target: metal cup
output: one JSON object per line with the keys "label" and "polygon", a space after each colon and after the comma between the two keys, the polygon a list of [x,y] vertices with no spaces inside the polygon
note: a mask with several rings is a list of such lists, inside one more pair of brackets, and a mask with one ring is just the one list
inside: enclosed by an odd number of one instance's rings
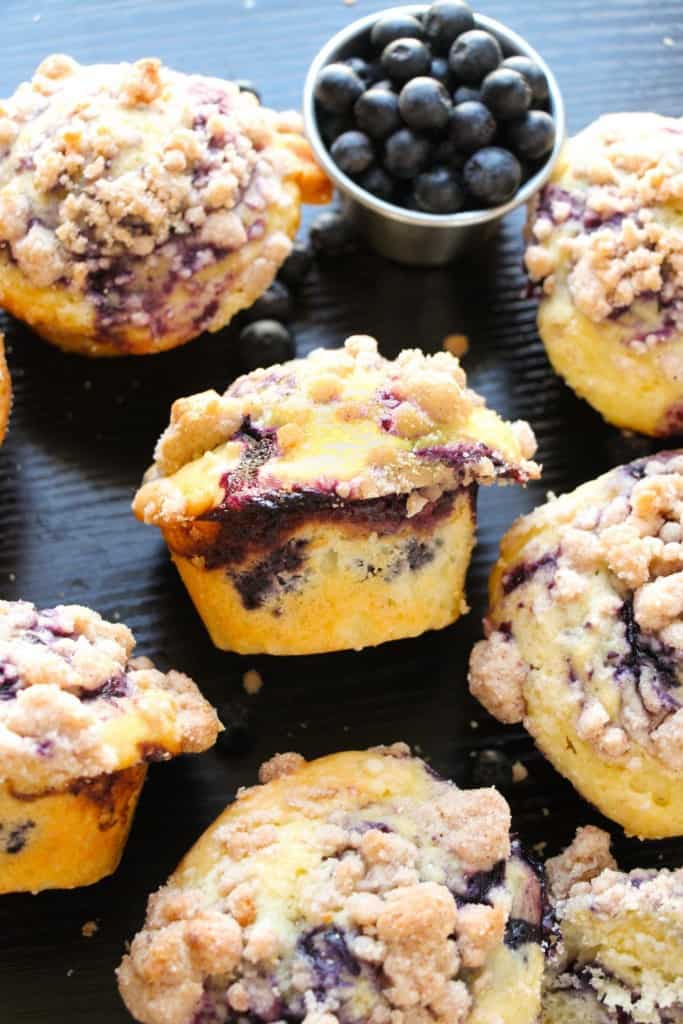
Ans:
{"label": "metal cup", "polygon": [[[336,186],[348,214],[376,251],[402,264],[429,266],[443,265],[460,255],[470,246],[492,236],[505,215],[530,199],[548,180],[557,161],[565,135],[565,115],[563,102],[557,81],[546,63],[524,39],[494,19],[476,14],[476,26],[496,35],[506,56],[526,55],[542,68],[548,82],[551,112],[555,122],[556,136],[554,147],[543,166],[522,186],[511,200],[496,207],[444,215],[437,215],[401,208],[378,198],[365,190],[340,170],[332,159],[319,131],[315,108],[314,87],[321,69],[330,63],[364,53],[371,27],[379,17],[390,12],[382,11],[357,20],[336,34],[319,52],[311,64],[304,86],[303,111],[306,133],[317,159]],[[429,9],[427,4],[393,7],[390,13],[419,14]]]}

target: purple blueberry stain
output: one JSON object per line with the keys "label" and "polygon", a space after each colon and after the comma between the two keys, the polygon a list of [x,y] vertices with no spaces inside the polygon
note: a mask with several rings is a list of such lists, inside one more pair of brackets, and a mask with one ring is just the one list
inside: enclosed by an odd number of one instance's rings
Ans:
{"label": "purple blueberry stain", "polygon": [[506,862],[502,860],[494,865],[492,869],[473,873],[467,877],[464,890],[454,892],[456,901],[459,906],[472,903],[484,903],[488,902],[491,891],[503,885],[505,880]]}
{"label": "purple blueberry stain", "polygon": [[29,841],[28,837],[30,832],[35,828],[35,822],[29,819],[19,823],[7,826],[0,823],[0,847],[7,855],[14,855],[20,853],[25,847]]}
{"label": "purple blueberry stain", "polygon": [[555,569],[557,565],[557,552],[549,552],[534,561],[522,562],[510,569],[503,575],[502,584],[503,593],[507,595],[528,582],[539,572],[545,569]]}
{"label": "purple blueberry stain", "polygon": [[509,464],[502,455],[491,448],[483,442],[460,442],[452,445],[436,445],[414,450],[414,455],[427,461],[438,462],[448,466],[456,473],[464,477],[470,467],[475,466],[484,458],[488,459],[493,465],[498,478],[524,482],[525,478],[519,467]]}
{"label": "purple blueberry stain", "polygon": [[360,965],[349,949],[343,932],[337,927],[324,928],[320,927],[303,936],[299,942],[299,950],[309,962],[314,973],[316,994],[321,998],[330,990],[351,980],[362,972]]}
{"label": "purple blueberry stain", "polygon": [[128,681],[125,673],[119,673],[109,678],[100,686],[93,690],[82,689],[79,694],[81,701],[88,702],[98,698],[111,699],[126,697],[128,693]]}
{"label": "purple blueberry stain", "polygon": [[619,612],[619,618],[623,625],[627,652],[616,665],[615,672],[618,678],[626,672],[634,679],[636,687],[640,687],[643,670],[648,667],[656,677],[656,691],[663,704],[671,710],[680,707],[680,703],[670,691],[679,688],[678,666],[673,650],[664,646],[653,637],[642,634],[635,617],[632,595],[624,601]]}
{"label": "purple blueberry stain", "polygon": [[243,606],[248,610],[255,610],[262,607],[274,593],[288,593],[297,589],[303,581],[303,575],[300,571],[305,563],[305,550],[309,541],[302,539],[293,539],[268,554],[269,555],[247,571],[232,574],[232,581],[240,596]]}
{"label": "purple blueberry stain", "polygon": [[8,659],[4,659],[0,664],[0,701],[7,701],[16,697],[19,689],[20,680],[18,671],[15,665]]}

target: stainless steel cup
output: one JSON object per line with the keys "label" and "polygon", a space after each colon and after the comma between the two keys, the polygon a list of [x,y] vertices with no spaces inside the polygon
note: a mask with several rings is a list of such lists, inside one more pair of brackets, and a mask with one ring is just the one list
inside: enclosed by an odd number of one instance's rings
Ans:
{"label": "stainless steel cup", "polygon": [[[476,25],[493,33],[498,39],[506,56],[526,55],[541,67],[548,81],[551,112],[556,124],[556,141],[547,161],[518,191],[507,203],[493,208],[442,215],[429,214],[401,208],[382,200],[367,192],[339,169],[332,159],[319,131],[315,109],[314,86],[319,73],[326,64],[362,53],[370,30],[375,21],[388,11],[382,11],[357,20],[336,34],[319,52],[311,65],[304,86],[303,111],[306,133],[317,158],[337,188],[347,211],[372,246],[383,255],[402,264],[431,266],[442,265],[461,255],[468,247],[491,236],[505,215],[531,198],[548,179],[558,158],[565,135],[565,118],[564,105],[556,79],[542,58],[524,39],[496,20],[476,14]],[[392,8],[391,13],[417,14],[428,10],[427,3]]]}

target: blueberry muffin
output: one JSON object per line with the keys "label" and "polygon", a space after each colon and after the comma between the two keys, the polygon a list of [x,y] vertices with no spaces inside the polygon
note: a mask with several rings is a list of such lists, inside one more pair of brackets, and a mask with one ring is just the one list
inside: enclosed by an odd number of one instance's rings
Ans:
{"label": "blueberry muffin", "polygon": [[172,71],[153,58],[132,63],[84,66],[61,54],[43,60],[31,81],[21,85],[10,99],[0,104],[0,304],[56,346],[93,356],[154,353],[183,344],[205,330],[217,331],[265,290],[289,252],[297,228],[301,201],[327,201],[331,195],[327,180],[314,163],[297,114],[279,114],[261,107],[255,96],[230,82]]}
{"label": "blueberry muffin", "polygon": [[215,1024],[227,1021],[284,1021],[317,1024],[532,1024],[539,1011],[543,958],[541,950],[542,884],[509,836],[510,814],[505,800],[493,789],[464,791],[439,778],[401,743],[391,747],[335,754],[307,764],[298,754],[278,755],[260,769],[261,786],[243,790],[189,852],[165,886],[150,897],[145,925],[135,938],[118,971],[119,987],[129,1011],[143,1024]]}
{"label": "blueberry muffin", "polygon": [[549,183],[534,201],[530,211],[526,264],[531,277],[540,287],[539,330],[555,370],[608,421],[618,426],[661,437],[680,432],[683,426],[683,120],[646,113],[625,113],[603,116],[567,143]]}
{"label": "blueberry muffin", "polygon": [[588,800],[632,835],[648,838],[683,835],[683,454],[672,450],[615,469],[519,519],[503,538],[500,558],[491,575],[487,638],[474,647],[469,668],[472,693],[503,723],[523,722],[542,751]]}
{"label": "blueberry muffin", "polygon": [[499,480],[524,482],[540,472],[530,459],[536,444],[527,423],[506,424],[469,389],[457,359],[444,352],[431,356],[407,349],[393,362],[380,357],[374,339],[354,336],[339,350],[318,350],[301,359],[254,372],[235,381],[221,397],[214,390],[178,400],[133,507],[137,518],[160,527],[179,571],[217,647],[245,653],[301,654],[367,646],[445,626],[465,611],[464,580],[474,540],[476,484]]}
{"label": "blueberry muffin", "polygon": [[609,852],[609,835],[591,827],[579,830],[570,848],[547,864],[556,929],[544,982],[542,1024],[681,1024],[683,1020],[683,870],[637,870],[621,873]]}
{"label": "blueberry muffin", "polygon": [[4,336],[0,330],[0,445],[4,439],[7,429],[11,407],[12,395],[11,380],[5,357]]}
{"label": "blueberry muffin", "polygon": [[164,676],[147,658],[133,657],[134,637],[124,625],[105,622],[97,613],[80,606],[61,606],[40,612],[29,602],[0,602],[0,893],[89,885],[116,870],[150,761],[165,760],[176,754],[202,751],[213,745],[221,724],[189,678],[173,670]]}

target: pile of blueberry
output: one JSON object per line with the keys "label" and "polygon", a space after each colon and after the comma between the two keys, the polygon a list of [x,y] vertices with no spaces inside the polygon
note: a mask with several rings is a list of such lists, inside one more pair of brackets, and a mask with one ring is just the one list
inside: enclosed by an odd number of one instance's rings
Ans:
{"label": "pile of blueberry", "polygon": [[422,16],[387,13],[374,23],[361,54],[325,66],[314,85],[320,132],[337,166],[367,191],[393,204],[434,214],[449,214],[460,210],[494,206],[507,202],[550,153],[555,141],[555,124],[548,110],[548,84],[541,67],[522,55],[505,57],[496,36],[476,27],[473,12],[464,0],[436,0]]}

